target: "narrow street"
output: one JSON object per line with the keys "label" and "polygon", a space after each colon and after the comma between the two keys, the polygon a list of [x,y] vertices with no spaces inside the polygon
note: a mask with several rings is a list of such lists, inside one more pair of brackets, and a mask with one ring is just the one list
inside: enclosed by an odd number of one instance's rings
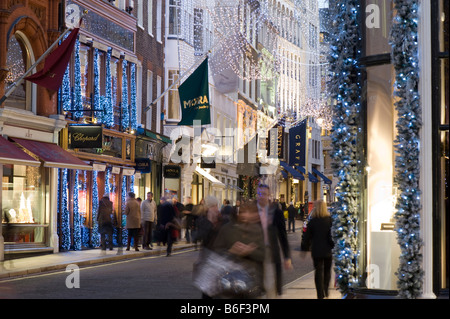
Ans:
{"label": "narrow street", "polygon": [[[53,272],[7,280],[0,281],[0,299],[146,299],[201,299],[201,293],[192,284],[192,266],[198,255],[198,251],[190,249],[174,252],[171,257],[167,257],[163,254],[159,256],[152,256],[109,263],[80,268],[80,288],[66,288],[66,280],[70,273],[63,271]],[[301,236],[301,231],[288,234],[291,247],[294,269],[284,273],[284,284],[291,282],[313,270],[312,262],[309,253],[302,258],[299,251]]]}

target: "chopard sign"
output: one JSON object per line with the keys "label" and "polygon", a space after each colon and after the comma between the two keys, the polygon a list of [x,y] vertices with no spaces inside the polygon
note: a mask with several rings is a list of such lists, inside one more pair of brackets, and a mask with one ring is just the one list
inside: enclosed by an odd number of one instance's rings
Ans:
{"label": "chopard sign", "polygon": [[76,148],[102,148],[103,140],[102,126],[96,125],[70,125],[68,128],[68,136],[69,148],[73,149]]}

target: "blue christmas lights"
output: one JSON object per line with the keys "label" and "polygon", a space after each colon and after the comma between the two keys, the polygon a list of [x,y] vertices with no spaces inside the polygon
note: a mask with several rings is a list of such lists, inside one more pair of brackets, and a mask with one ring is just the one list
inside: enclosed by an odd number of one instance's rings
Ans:
{"label": "blue christmas lights", "polygon": [[[94,50],[93,68],[94,72],[93,80],[94,84],[93,91],[94,89],[93,100],[93,106],[94,110],[100,110],[103,108],[102,101],[100,97],[100,72],[99,55],[99,51],[96,47]],[[103,117],[102,112],[97,111],[93,113],[96,119],[100,119],[100,123],[102,118]]]}
{"label": "blue christmas lights", "polygon": [[137,122],[137,114],[136,93],[136,66],[134,63],[130,63],[130,106],[131,110],[130,119],[130,128],[133,130],[137,130],[138,123]]}
{"label": "blue christmas lights", "polygon": [[358,24],[359,0],[352,0],[341,3],[335,0],[329,2],[333,26],[330,49],[331,53],[329,57],[331,77],[328,83],[329,89],[335,101],[333,108],[333,126],[331,131],[333,167],[339,180],[336,189],[337,205],[333,208],[332,215],[333,223],[332,227],[333,239],[335,243],[333,254],[338,287],[344,295],[350,288],[358,283],[357,271],[358,249],[358,215],[360,208],[361,165],[358,159],[359,155],[358,149],[360,105],[361,89],[359,66],[357,62],[360,55],[360,28]]}
{"label": "blue christmas lights", "polygon": [[71,246],[70,221],[70,216],[68,196],[68,169],[60,170],[61,180],[59,184],[61,191],[58,197],[60,201],[60,205],[58,205],[60,209],[60,236],[61,240],[60,241],[60,245],[63,250],[69,250]]}
{"label": "blue christmas lights", "polygon": [[121,125],[123,130],[129,129],[130,125],[130,116],[128,98],[128,83],[127,64],[128,64],[126,60],[122,60],[122,97],[121,102],[122,120]]}
{"label": "blue christmas lights", "polygon": [[102,104],[103,114],[101,122],[108,128],[112,128],[114,125],[114,110],[112,85],[111,62],[111,56],[113,50],[109,49],[106,54],[106,70],[105,97],[102,97]]}
{"label": "blue christmas lights", "polygon": [[82,239],[81,232],[81,216],[79,210],[79,190],[80,186],[79,181],[79,171],[75,169],[75,180],[73,190],[73,249],[76,250],[81,250]]}
{"label": "blue christmas lights", "polygon": [[79,119],[83,117],[84,113],[80,111],[83,110],[83,105],[81,87],[81,70],[80,53],[79,55],[80,47],[80,43],[77,38],[75,46],[75,52],[74,75],[74,94],[73,98],[74,100],[73,105],[73,109],[78,111],[73,111],[73,115],[75,119]]}
{"label": "blue christmas lights", "polygon": [[420,237],[420,212],[421,208],[419,183],[420,173],[420,131],[422,124],[420,99],[418,87],[419,79],[418,64],[418,0],[393,0],[396,15],[393,21],[390,37],[391,53],[395,74],[394,94],[397,98],[395,104],[398,116],[396,125],[397,131],[395,142],[396,155],[395,160],[395,169],[396,173],[395,180],[398,186],[399,194],[396,204],[396,212],[394,216],[396,222],[397,240],[401,250],[400,263],[397,272],[399,296],[410,299],[420,297],[422,290],[424,273],[421,267],[422,259],[421,248],[423,243]]}

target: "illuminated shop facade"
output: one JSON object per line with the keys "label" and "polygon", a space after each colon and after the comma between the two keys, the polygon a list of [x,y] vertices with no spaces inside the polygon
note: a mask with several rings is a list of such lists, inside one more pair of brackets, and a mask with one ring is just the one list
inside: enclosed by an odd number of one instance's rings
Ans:
{"label": "illuminated shop facade", "polygon": [[[1,188],[0,199],[2,214],[0,229],[0,260],[14,258],[36,253],[50,253],[59,251],[59,235],[57,209],[58,183],[58,171],[64,167],[69,171],[81,169],[90,170],[90,165],[84,161],[75,157],[59,146],[59,134],[67,125],[63,115],[57,115],[56,94],[29,82],[20,82],[15,91],[2,103],[0,110],[0,184]],[[3,96],[20,76],[26,72],[47,49],[47,44],[56,41],[58,34],[51,34],[46,31],[58,29],[58,17],[46,14],[47,10],[57,12],[57,3],[46,3],[44,7],[31,1],[28,6],[11,2],[1,2],[0,9],[7,12],[0,26],[0,36],[3,40],[0,49],[0,95]]]}
{"label": "illuminated shop facade", "polygon": [[[338,129],[350,135],[357,132],[355,140],[349,146],[357,145],[354,152],[356,161],[341,155],[335,147],[335,158],[345,165],[337,171],[338,177],[355,184],[338,183],[336,198],[338,205],[335,228],[335,243],[334,258],[337,274],[337,281],[345,282],[341,287],[348,298],[373,296],[409,298],[448,298],[448,128],[448,94],[449,36],[449,1],[368,1],[357,1],[362,9],[370,5],[379,10],[380,26],[373,27],[374,20],[365,20],[371,11],[362,10],[355,15],[362,41],[354,46],[360,55],[357,60],[359,67],[357,72],[347,68],[360,77],[359,85],[361,100],[357,107],[347,109],[347,115],[360,106],[357,117],[359,129],[351,131],[357,126],[335,124],[335,135],[330,135],[336,147],[340,141],[336,138]],[[403,52],[392,51],[403,38],[414,37],[416,32],[417,40],[403,46]],[[408,12],[417,18],[403,19],[394,26],[396,15]],[[408,90],[401,91],[404,83],[412,83],[411,78],[417,78],[417,86],[408,86]],[[416,145],[407,155],[401,156],[401,148]],[[411,61],[416,61],[412,68],[402,73],[400,69]],[[419,126],[417,137],[403,139]],[[347,91],[339,91],[344,95],[359,89],[355,85]],[[402,10],[395,9],[395,3],[403,5]],[[403,57],[408,57],[408,63],[399,63]],[[407,166],[413,161],[418,161],[413,168]],[[406,98],[411,98],[407,104],[400,104]],[[398,33],[394,37],[391,32],[395,27]],[[342,148],[343,142],[340,147],[342,154],[349,150]],[[353,165],[355,171],[345,169]],[[355,202],[346,201],[353,196]],[[416,30],[407,27],[415,24]]]}
{"label": "illuminated shop facade", "polygon": [[99,238],[97,217],[99,202],[103,196],[108,196],[112,202],[114,219],[117,227],[114,232],[114,244],[117,245],[127,238],[125,229],[122,234],[118,231],[125,221],[124,211],[128,192],[135,191],[136,169],[136,144],[138,125],[137,71],[140,65],[135,53],[136,18],[128,12],[108,2],[66,1],[66,11],[75,13],[88,11],[83,20],[75,47],[58,94],[58,109],[65,117],[68,124],[60,133],[60,145],[78,159],[88,162],[92,170],[60,170],[58,176],[58,216],[60,243],[60,250],[76,250],[99,247]]}

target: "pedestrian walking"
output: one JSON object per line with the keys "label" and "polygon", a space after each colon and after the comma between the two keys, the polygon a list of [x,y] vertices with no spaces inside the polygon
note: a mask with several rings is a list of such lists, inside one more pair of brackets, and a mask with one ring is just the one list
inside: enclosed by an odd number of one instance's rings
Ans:
{"label": "pedestrian walking", "polygon": [[[196,221],[196,231],[197,235],[196,239],[200,241],[203,248],[196,263],[201,264],[207,256],[205,253],[209,250],[215,251],[214,242],[222,224],[221,216],[220,212],[218,208],[218,200],[213,196],[209,196],[205,198],[205,202],[204,209],[200,213]],[[202,291],[202,299],[209,299],[213,297]]]}
{"label": "pedestrian walking", "polygon": [[[257,206],[254,204],[245,204],[240,207],[240,213],[236,221],[224,224],[221,228],[214,243],[216,251],[220,254],[226,255],[230,254],[235,262],[243,267],[243,272],[238,272],[233,274],[232,270],[221,280],[231,289],[227,289],[225,297],[232,298],[253,298],[258,297],[264,292],[263,278],[265,251],[264,235]],[[240,284],[236,285],[237,281]]]}
{"label": "pedestrian walking", "polygon": [[223,223],[228,223],[231,219],[232,221],[232,213],[233,209],[231,205],[230,204],[229,200],[225,199],[223,202],[222,208],[221,208],[220,212],[222,216]]}
{"label": "pedestrian walking", "polygon": [[160,216],[158,217],[159,229],[161,236],[161,240],[163,244],[167,244],[166,256],[171,256],[174,239],[174,235],[172,231],[174,229],[173,224],[174,219],[176,218],[174,206],[173,206],[171,201],[167,201],[163,198],[160,208],[159,212]]}
{"label": "pedestrian walking", "polygon": [[332,252],[334,245],[331,235],[331,231],[332,221],[325,202],[321,200],[319,200],[314,203],[314,208],[311,214],[311,219],[308,224],[305,237],[306,242],[310,243],[312,257],[315,270],[315,283],[318,299],[322,299],[328,297],[328,291],[331,278]]}
{"label": "pedestrian walking", "polygon": [[236,202],[234,206],[233,207],[231,218],[232,221],[236,221],[238,217],[240,208],[241,202],[240,200],[236,200]]}
{"label": "pedestrian walking", "polygon": [[284,269],[288,270],[292,269],[292,265],[290,247],[288,242],[284,215],[276,204],[269,205],[270,190],[268,185],[260,184],[257,188],[257,205],[263,230],[266,249],[264,267],[264,284],[266,292],[268,298],[274,298],[278,295],[282,295],[282,263],[280,251],[281,249],[284,259]]}
{"label": "pedestrian walking", "polygon": [[157,212],[157,207],[156,203],[153,199],[153,195],[152,191],[147,193],[147,198],[142,202],[140,207],[141,211],[141,219],[142,217],[141,225],[143,229],[143,250],[152,250],[153,245],[152,244],[152,233]]}
{"label": "pedestrian walking", "polygon": [[[184,205],[178,201],[178,197],[176,195],[172,197],[172,204],[175,212],[175,216],[176,220],[174,222],[177,224],[181,224],[181,220],[183,216]],[[175,241],[177,241],[181,239],[181,228],[177,229],[176,229],[172,227],[172,232],[175,237]]]}
{"label": "pedestrian walking", "polygon": [[186,198],[186,203],[184,206],[183,215],[184,215],[182,219],[183,220],[182,224],[185,229],[185,238],[187,243],[190,243],[192,239],[192,233],[194,229],[196,216],[193,214],[193,210],[194,206],[192,202],[191,196]]}
{"label": "pedestrian walking", "polygon": [[135,194],[132,192],[128,192],[128,197],[125,208],[126,222],[126,228],[128,232],[127,247],[126,251],[130,251],[131,238],[134,242],[134,247],[135,251],[139,251],[138,246],[138,238],[141,220],[140,206],[138,202],[135,197]]}
{"label": "pedestrian walking", "polygon": [[291,225],[292,227],[292,232],[295,232],[295,218],[297,214],[298,210],[294,207],[293,202],[291,201],[289,206],[287,210],[288,210],[288,231],[291,231]]}
{"label": "pedestrian walking", "polygon": [[99,232],[101,236],[101,250],[106,252],[107,241],[108,243],[109,250],[113,250],[113,224],[112,220],[113,206],[112,202],[110,200],[108,195],[104,195],[99,203],[97,220],[98,222],[98,226]]}
{"label": "pedestrian walking", "polygon": [[197,249],[197,246],[198,242],[201,242],[201,238],[199,236],[198,228],[198,224],[199,218],[204,217],[206,217],[206,212],[205,201],[206,200],[202,199],[201,200],[198,204],[193,207],[192,215],[194,216],[193,228],[191,233],[193,242],[195,245],[195,249]]}

